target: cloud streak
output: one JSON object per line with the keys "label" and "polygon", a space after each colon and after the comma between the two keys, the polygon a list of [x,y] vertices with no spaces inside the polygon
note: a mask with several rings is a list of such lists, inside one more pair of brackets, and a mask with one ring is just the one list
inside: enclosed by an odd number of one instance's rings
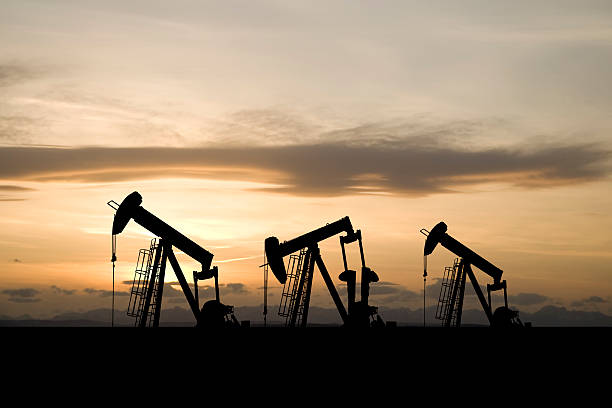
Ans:
{"label": "cloud streak", "polygon": [[547,296],[535,293],[520,293],[516,295],[512,295],[508,296],[509,303],[522,306],[529,306],[543,303],[550,300]]}
{"label": "cloud streak", "polygon": [[275,184],[277,187],[265,187],[265,191],[296,195],[333,196],[369,193],[387,193],[412,196],[422,196],[434,193],[452,192],[464,186],[474,186],[489,182],[503,183],[522,188],[542,188],[600,180],[610,176],[610,151],[594,144],[582,144],[555,146],[525,146],[521,148],[491,148],[480,150],[465,150],[437,145],[433,140],[420,138],[403,141],[374,141],[368,144],[345,141],[283,146],[166,148],[162,147],[138,148],[115,148],[93,147],[68,148],[28,147],[0,147],[0,178],[7,180],[40,181],[105,182],[136,180],[163,176],[214,179],[240,180]]}
{"label": "cloud streak", "polygon": [[39,302],[42,300],[36,297],[41,293],[33,288],[21,288],[19,289],[8,289],[2,290],[2,294],[9,295],[8,301],[16,303],[34,303]]}
{"label": "cloud streak", "polygon": [[[34,189],[15,185],[0,185],[0,193],[4,192],[13,193],[19,193],[23,192],[34,191]],[[25,198],[17,198],[9,196],[2,194],[0,197],[0,201],[25,201]]]}
{"label": "cloud streak", "polygon": [[35,189],[20,186],[10,185],[0,185],[0,191],[17,192],[29,191],[33,191]]}
{"label": "cloud streak", "polygon": [[76,289],[66,289],[59,287],[55,285],[52,285],[51,288],[54,293],[62,295],[73,295],[76,291]]}
{"label": "cloud streak", "polygon": [[[86,294],[95,296],[104,297],[109,297],[113,296],[113,291],[99,289],[89,288],[82,289]],[[129,296],[128,292],[115,291],[114,294],[116,296]]]}
{"label": "cloud streak", "polygon": [[573,307],[579,307],[590,306],[594,305],[607,303],[608,301],[599,296],[592,296],[587,298],[578,300],[571,303],[572,308]]}
{"label": "cloud streak", "polygon": [[23,288],[19,289],[6,289],[2,291],[2,293],[13,297],[31,298],[34,297],[40,293],[38,290],[31,288]]}

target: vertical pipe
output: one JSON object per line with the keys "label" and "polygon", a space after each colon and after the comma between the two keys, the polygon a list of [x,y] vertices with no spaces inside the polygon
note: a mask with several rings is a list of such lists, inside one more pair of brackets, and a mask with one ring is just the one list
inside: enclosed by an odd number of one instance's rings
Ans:
{"label": "vertical pipe", "polygon": [[504,297],[505,307],[508,308],[507,291],[506,281],[505,280],[503,281]]}
{"label": "vertical pipe", "polygon": [[263,303],[263,315],[264,327],[267,327],[267,302],[268,296],[267,298],[268,280],[268,267],[266,260],[265,248],[264,251],[264,256],[263,273],[264,277],[263,294],[264,298]]}
{"label": "vertical pipe", "polygon": [[426,325],[426,288],[427,268],[427,255],[424,255],[423,264],[423,271],[424,269],[423,276],[423,327],[427,326]]}
{"label": "vertical pipe", "polygon": [[199,295],[198,282],[197,271],[193,271],[194,291],[195,300],[198,310],[200,310],[199,301]]}
{"label": "vertical pipe", "polygon": [[371,271],[370,269],[366,267],[362,267],[361,286],[361,303],[367,306],[369,301],[369,293],[370,277]]}
{"label": "vertical pipe", "polygon": [[348,310],[349,316],[351,313],[355,303],[356,293],[356,274],[354,271],[350,271],[350,274],[347,274],[347,281],[346,279],[347,284],[348,306]]}
{"label": "vertical pipe", "polygon": [[356,290],[356,273],[352,271],[349,273],[347,260],[345,248],[344,237],[340,236],[340,241],[341,245],[344,268],[344,273],[346,280],[347,285],[348,305],[348,314],[350,317],[354,308]]}
{"label": "vertical pipe", "polygon": [[112,276],[113,280],[112,285],[112,300],[111,319],[111,327],[114,327],[114,319],[115,291],[115,261],[113,261],[112,264]]}
{"label": "vertical pipe", "polygon": [[361,301],[364,305],[368,306],[369,292],[369,282],[370,284],[369,275],[369,269],[365,265],[365,258],[364,254],[362,241],[361,230],[357,230],[356,234],[358,238],[359,247],[362,266],[361,283]]}
{"label": "vertical pipe", "polygon": [[344,270],[348,270],[348,268],[346,254],[344,241],[342,236],[339,236],[340,240],[342,252],[343,262],[344,266]]}
{"label": "vertical pipe", "polygon": [[218,281],[218,273],[216,273],[214,274],[215,288],[215,296],[217,301],[220,302],[219,286]]}
{"label": "vertical pipe", "polygon": [[357,230],[356,232],[356,236],[357,234],[359,244],[360,252],[362,267],[365,267],[365,258],[363,248],[362,239],[361,230]]}

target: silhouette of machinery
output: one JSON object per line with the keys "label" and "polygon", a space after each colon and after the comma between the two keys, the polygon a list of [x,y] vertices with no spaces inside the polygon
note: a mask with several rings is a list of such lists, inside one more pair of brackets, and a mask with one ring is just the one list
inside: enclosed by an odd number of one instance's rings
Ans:
{"label": "silhouette of machinery", "polygon": [[[112,227],[113,243],[112,262],[116,261],[116,235],[121,233],[131,219],[158,237],[152,240],[149,249],[140,249],[128,310],[128,315],[136,318],[136,325],[140,327],[158,327],[163,294],[166,263],[169,261],[178,280],[199,327],[221,328],[240,325],[233,313],[233,306],[228,306],[221,303],[219,297],[218,270],[217,266],[211,268],[213,254],[209,252],[155,216],[141,206],[142,198],[138,192],[133,192],[126,197],[120,205],[113,201],[106,203],[116,210]],[[195,297],[189,286],[173,251],[173,246],[201,264],[201,271],[193,271]],[[216,299],[207,301],[200,310],[197,282],[214,278]]]}
{"label": "silhouette of machinery", "polygon": [[[307,322],[315,263],[321,274],[343,322],[345,327],[362,327],[381,326],[385,324],[378,315],[377,308],[368,304],[370,283],[379,281],[377,274],[366,266],[360,230],[354,231],[348,216],[288,241],[282,243],[275,237],[268,237],[265,241],[265,255],[268,261],[263,267],[269,267],[278,281],[284,285],[279,308],[279,315],[286,318],[286,327],[306,327]],[[348,311],[344,306],[322,259],[318,243],[340,233],[347,233],[340,237],[344,266],[344,270],[339,277],[341,281],[346,282],[348,295]],[[356,285],[357,275],[356,271],[348,269],[345,244],[359,242],[361,260],[361,301],[356,301]],[[288,271],[283,260],[286,255],[290,255],[287,265]]]}
{"label": "silhouette of machinery", "polygon": [[[511,310],[508,306],[506,281],[501,279],[503,271],[455,239],[447,233],[447,226],[444,222],[440,222],[430,232],[422,228],[420,232],[427,236],[424,248],[425,257],[432,253],[436,246],[440,244],[459,257],[454,263],[453,267],[446,267],[435,317],[443,321],[443,327],[460,327],[466,278],[469,277],[475,291],[489,322],[492,327],[508,327],[523,326],[518,316],[518,311]],[[488,275],[493,278],[493,284],[487,284],[487,300],[485,297],[472,270],[471,265],[475,266]],[[504,296],[504,306],[499,307],[492,313],[491,292],[503,290]]]}

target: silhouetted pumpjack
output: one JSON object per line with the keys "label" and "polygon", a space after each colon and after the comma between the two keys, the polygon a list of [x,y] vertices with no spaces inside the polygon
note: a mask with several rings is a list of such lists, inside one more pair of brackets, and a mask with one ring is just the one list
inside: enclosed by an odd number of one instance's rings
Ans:
{"label": "silhouetted pumpjack", "polygon": [[[438,243],[462,259],[456,262],[452,271],[453,275],[446,276],[452,281],[448,284],[450,289],[447,293],[446,299],[440,298],[441,302],[445,302],[445,310],[441,317],[444,321],[445,326],[450,327],[453,320],[456,327],[460,327],[466,275],[470,278],[472,284],[489,322],[492,327],[503,327],[524,326],[518,317],[518,311],[509,310],[507,299],[507,286],[505,280],[501,281],[503,271],[446,233],[448,227],[444,222],[440,222],[429,232],[423,228],[420,232],[427,236],[424,248],[424,255],[426,256],[432,253]],[[493,278],[493,284],[487,284],[488,303],[484,296],[472,270],[471,265],[475,266]],[[498,308],[492,314],[491,305],[491,292],[503,289],[505,305]],[[442,290],[444,290],[445,283],[443,282]]]}
{"label": "silhouetted pumpjack", "polygon": [[[300,326],[305,327],[307,322],[314,267],[316,263],[345,326],[357,327],[381,326],[385,324],[377,313],[377,308],[368,304],[370,283],[379,281],[377,274],[365,265],[361,232],[360,230],[354,231],[348,216],[337,221],[288,241],[280,244],[278,238],[270,237],[265,240],[265,252],[268,265],[279,282],[287,286],[287,272],[282,258],[299,250],[302,255],[298,264],[298,275],[293,275],[296,279],[294,289],[289,295],[291,299],[288,326],[295,327],[299,317],[301,317]],[[345,270],[340,274],[339,279],[347,283],[348,299],[348,313],[345,308],[331,279],[320,253],[318,242],[344,232],[348,235],[340,237]],[[362,267],[361,274],[361,298],[360,302],[355,302],[356,272],[348,269],[345,250],[345,244],[359,241]]]}
{"label": "silhouetted pumpjack", "polygon": [[[152,301],[155,306],[152,327],[158,327],[159,321],[166,263],[169,260],[199,327],[218,327],[237,326],[239,323],[233,315],[233,307],[222,304],[219,299],[218,270],[216,266],[211,268],[213,254],[209,252],[149,212],[141,206],[142,198],[138,192],[133,192],[126,197],[120,205],[112,200],[107,204],[116,210],[112,227],[113,241],[113,250],[112,261],[116,261],[115,236],[121,233],[131,219],[160,238],[158,246],[152,243],[150,255],[155,254],[154,262],[146,267],[147,277],[141,305],[139,312],[139,327],[146,327]],[[173,251],[174,246],[201,264],[201,271],[194,271],[195,297],[188,284]],[[200,311],[197,284],[197,280],[215,279],[215,290],[216,298],[205,303]],[[155,291],[155,299],[152,298]]]}

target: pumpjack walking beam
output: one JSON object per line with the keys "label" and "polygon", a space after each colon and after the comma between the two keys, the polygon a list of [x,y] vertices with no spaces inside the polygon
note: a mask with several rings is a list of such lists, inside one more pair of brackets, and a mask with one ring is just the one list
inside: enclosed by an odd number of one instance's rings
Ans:
{"label": "pumpjack walking beam", "polygon": [[465,262],[474,265],[494,279],[495,283],[499,283],[502,275],[503,271],[446,233],[448,227],[444,222],[440,222],[431,230],[427,236],[424,249],[424,255],[428,255],[432,253],[438,243],[445,247],[450,251],[464,259]]}
{"label": "pumpjack walking beam", "polygon": [[142,207],[142,196],[137,192],[133,192],[125,198],[117,210],[115,216],[113,223],[112,234],[116,235],[122,232],[131,219],[155,235],[165,239],[173,245],[197,261],[201,263],[202,267],[202,271],[208,271],[212,262],[213,254],[209,252],[170,226]]}

